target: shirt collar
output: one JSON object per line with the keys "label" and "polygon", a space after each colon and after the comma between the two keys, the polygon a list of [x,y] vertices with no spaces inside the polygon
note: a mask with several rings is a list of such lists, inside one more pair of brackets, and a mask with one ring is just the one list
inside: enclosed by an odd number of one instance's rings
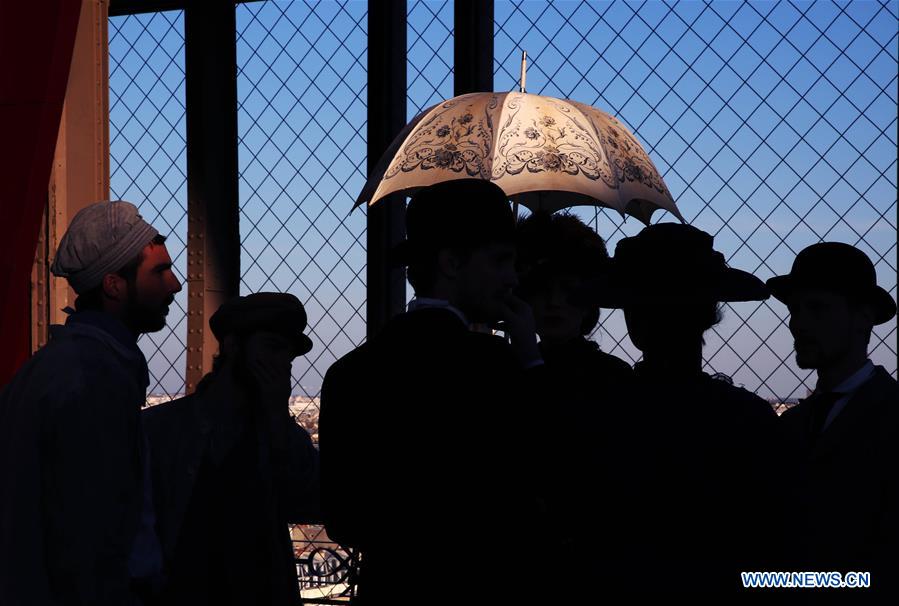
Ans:
{"label": "shirt collar", "polygon": [[[854,392],[873,376],[875,370],[875,366],[871,360],[866,360],[865,364],[858,370],[835,387],[830,391],[841,394],[849,394]],[[816,388],[816,392],[820,391]]]}
{"label": "shirt collar", "polygon": [[137,345],[137,337],[119,320],[110,314],[95,310],[84,310],[70,314],[66,321],[66,325],[75,324],[83,324],[92,326],[100,329],[114,337],[116,340],[127,348],[140,351]]}
{"label": "shirt collar", "polygon": [[468,327],[470,323],[464,313],[456,307],[451,305],[447,300],[423,297],[416,297],[408,303],[407,308],[409,312],[424,309],[445,309],[453,313]]}

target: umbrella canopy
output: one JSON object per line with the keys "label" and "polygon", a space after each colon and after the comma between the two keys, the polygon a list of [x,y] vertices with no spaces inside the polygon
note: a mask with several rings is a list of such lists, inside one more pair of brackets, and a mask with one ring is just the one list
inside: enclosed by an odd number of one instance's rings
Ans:
{"label": "umbrella canopy", "polygon": [[392,193],[408,193],[439,182],[463,178],[478,178],[493,181],[511,198],[531,209],[553,211],[576,205],[605,206],[631,215],[648,224],[651,215],[658,207],[667,210],[683,221],[672,197],[654,164],[636,138],[614,117],[593,107],[573,101],[518,92],[502,93],[475,93],[458,96],[425,110],[402,130],[382,157],[356,201],[356,205],[371,204]]}

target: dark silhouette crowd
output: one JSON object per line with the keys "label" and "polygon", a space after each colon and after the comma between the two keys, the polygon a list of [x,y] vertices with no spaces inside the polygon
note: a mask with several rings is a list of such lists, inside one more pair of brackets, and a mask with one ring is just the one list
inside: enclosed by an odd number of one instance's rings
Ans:
{"label": "dark silhouette crowd", "polygon": [[[899,582],[899,393],[896,380],[867,356],[873,327],[895,318],[897,302],[878,284],[874,265],[864,252],[845,243],[821,242],[799,252],[789,273],[765,281],[729,265],[709,234],[686,224],[659,223],[620,241],[611,257],[602,238],[573,214],[536,212],[518,219],[502,189],[484,180],[460,179],[418,190],[406,208],[406,239],[391,254],[415,291],[407,310],[329,368],[322,387],[318,448],[289,414],[292,362],[312,350],[303,303],[288,293],[258,293],[234,298],[209,319],[220,348],[211,371],[189,396],[144,409],[149,370],[136,339],[164,327],[168,310],[180,288],[163,237],[126,201],[99,202],[77,213],[61,241],[51,271],[68,280],[78,297],[67,319],[0,393],[0,605],[284,605],[301,603],[288,523],[324,523],[329,538],[360,553],[355,605],[524,604],[556,603],[560,594],[595,604],[612,595],[738,594],[745,591],[741,571],[870,571],[871,586],[852,597],[895,596]],[[766,401],[703,365],[704,334],[722,320],[722,303],[767,300],[769,295],[787,307],[797,366],[817,372],[816,389],[779,417]],[[633,367],[590,340],[603,309],[622,309],[630,337],[643,356]],[[379,399],[389,406],[393,427],[388,437],[381,428]]]}

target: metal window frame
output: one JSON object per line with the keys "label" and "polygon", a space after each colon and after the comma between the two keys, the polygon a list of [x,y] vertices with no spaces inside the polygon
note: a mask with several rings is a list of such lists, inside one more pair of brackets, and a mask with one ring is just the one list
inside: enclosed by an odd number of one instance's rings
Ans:
{"label": "metal window frame", "polygon": [[[241,0],[196,3],[185,0],[110,0],[109,17],[173,10],[184,10],[185,30],[188,221],[188,289],[186,373],[186,390],[191,393],[200,379],[210,369],[217,344],[208,327],[208,318],[224,300],[239,293],[240,249],[237,161],[237,130],[236,49],[234,8]],[[407,0],[389,0],[369,3],[368,80],[368,126],[367,149],[369,171],[406,123]],[[367,336],[376,335],[390,319],[404,310],[406,299],[404,270],[389,263],[390,252],[405,236],[403,196],[394,196],[367,210]],[[455,94],[493,90],[493,1],[457,0],[454,6],[455,36]]]}
{"label": "metal window frame", "polygon": [[[187,0],[110,0],[109,17],[173,10],[184,10],[188,213],[187,271],[188,295],[185,386],[190,394],[204,374],[210,371],[217,343],[208,326],[208,319],[223,301],[239,293],[240,273],[240,253],[238,175],[236,28],[234,6],[248,0],[221,0],[198,3]],[[406,122],[407,78],[407,0],[386,0],[368,3],[368,115],[367,162],[370,171]],[[367,210],[367,244],[366,327],[368,338],[378,333],[391,318],[405,310],[406,297],[404,269],[390,264],[390,251],[405,237],[404,196],[392,196]],[[455,94],[493,90],[493,0],[457,0],[454,5],[455,51]]]}
{"label": "metal window frame", "polygon": [[217,340],[210,329],[208,320],[223,302],[239,294],[240,268],[237,108],[236,20],[233,2],[193,2],[184,10],[187,201],[187,283],[188,289],[185,387],[191,394],[204,375],[211,371],[213,358],[218,348]]}
{"label": "metal window frame", "polygon": [[[396,135],[406,123],[407,53],[407,0],[387,0],[369,3],[368,30],[367,170],[371,172]],[[405,309],[405,271],[390,264],[390,250],[405,238],[405,195],[391,195],[374,206],[367,207],[367,235],[366,330],[369,338],[377,334],[391,318]]]}
{"label": "metal window frame", "polygon": [[241,4],[245,3],[262,1],[264,0],[204,0],[200,2],[188,0],[109,0],[109,16],[111,17],[177,10],[185,10],[192,5],[199,8]]}

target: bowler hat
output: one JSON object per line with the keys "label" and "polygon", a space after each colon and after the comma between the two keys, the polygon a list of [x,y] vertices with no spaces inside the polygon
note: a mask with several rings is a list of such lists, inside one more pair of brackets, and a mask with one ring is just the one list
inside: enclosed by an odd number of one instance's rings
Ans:
{"label": "bowler hat", "polygon": [[796,256],[789,274],[770,278],[766,284],[775,298],[788,304],[797,289],[820,289],[844,294],[852,298],[872,305],[874,309],[874,325],[886,323],[895,316],[897,307],[896,303],[888,292],[877,285],[875,267],[867,255],[856,247],[841,242],[821,242],[805,248]]}
{"label": "bowler hat", "polygon": [[686,224],[664,223],[647,226],[636,236],[623,239],[617,245],[609,270],[588,284],[578,297],[607,308],[621,308],[637,304],[759,301],[769,298],[764,282],[747,272],[729,267],[723,254],[714,249],[714,239],[710,234]]}
{"label": "bowler hat", "polygon": [[312,340],[302,332],[307,327],[307,317],[302,303],[294,295],[285,293],[262,292],[233,298],[222,305],[212,316],[209,321],[210,327],[217,339],[221,342],[229,335],[247,336],[253,332],[266,331],[285,335],[294,341],[296,355],[303,355],[312,349]]}
{"label": "bowler hat", "polygon": [[515,242],[515,220],[506,195],[501,188],[491,182],[479,179],[457,179],[436,184],[420,190],[413,196],[406,210],[406,240],[395,247],[392,252],[392,260],[395,265],[407,265],[447,247],[471,248],[495,242]]}

